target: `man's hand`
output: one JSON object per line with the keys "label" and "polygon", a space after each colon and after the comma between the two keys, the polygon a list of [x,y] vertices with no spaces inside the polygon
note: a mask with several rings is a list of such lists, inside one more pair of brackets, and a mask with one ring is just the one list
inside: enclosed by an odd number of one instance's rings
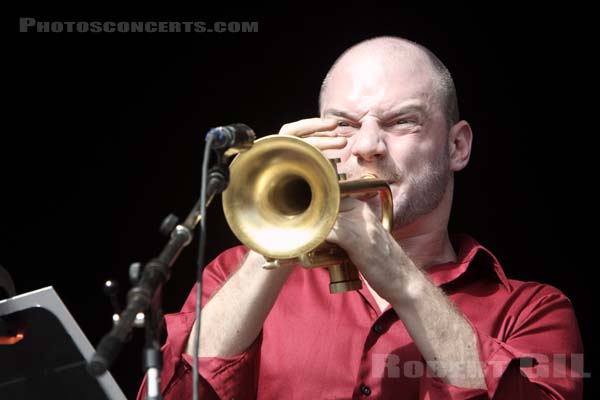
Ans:
{"label": "man's hand", "polygon": [[336,120],[319,118],[310,118],[301,120],[283,125],[279,132],[280,135],[295,136],[303,139],[321,150],[340,149],[346,147],[347,139],[342,137],[338,137],[334,131],[338,124]]}
{"label": "man's hand", "polygon": [[340,206],[340,211],[336,223],[328,236],[327,241],[337,244],[345,250],[352,261],[358,268],[373,290],[380,296],[391,304],[403,301],[407,283],[411,281],[407,274],[417,269],[414,264],[382,224],[379,217],[375,215],[366,202],[349,197],[343,199]]}

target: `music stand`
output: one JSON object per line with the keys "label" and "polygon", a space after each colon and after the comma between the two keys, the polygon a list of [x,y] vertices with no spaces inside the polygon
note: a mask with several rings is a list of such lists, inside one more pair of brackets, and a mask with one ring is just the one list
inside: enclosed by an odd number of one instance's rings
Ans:
{"label": "music stand", "polygon": [[94,349],[85,335],[53,288],[51,286],[0,301],[0,319],[4,330],[12,330],[23,334],[22,339],[15,335],[15,344],[0,344],[0,399],[94,399],[122,400],[127,399],[109,371],[97,378],[91,376],[86,369],[87,362],[93,355]]}

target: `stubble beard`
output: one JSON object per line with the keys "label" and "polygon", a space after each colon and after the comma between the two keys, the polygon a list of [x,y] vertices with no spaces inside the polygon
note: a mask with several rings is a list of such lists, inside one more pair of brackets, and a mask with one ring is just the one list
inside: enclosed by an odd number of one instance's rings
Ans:
{"label": "stubble beard", "polygon": [[[446,191],[451,175],[449,168],[449,156],[447,148],[442,155],[432,164],[418,175],[410,175],[406,173],[396,172],[388,176],[381,176],[382,179],[398,181],[401,186],[405,186],[407,188],[401,191],[400,197],[396,196],[393,200],[394,208],[393,229],[397,229],[411,224],[421,216],[425,215],[436,209],[442,200]],[[369,206],[377,216],[381,214],[381,205],[378,195],[368,201]]]}

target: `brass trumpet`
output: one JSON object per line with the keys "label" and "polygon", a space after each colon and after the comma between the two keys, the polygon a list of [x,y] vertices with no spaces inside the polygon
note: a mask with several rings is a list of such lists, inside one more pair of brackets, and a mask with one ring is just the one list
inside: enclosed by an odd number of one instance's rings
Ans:
{"label": "brass trumpet", "polygon": [[225,217],[234,234],[244,245],[264,256],[267,261],[262,267],[268,269],[298,264],[306,268],[327,267],[330,275],[330,293],[338,293],[362,288],[362,284],[356,268],[351,262],[343,249],[325,241],[336,220],[342,196],[368,193],[379,194],[382,213],[382,224],[390,232],[393,218],[391,190],[386,182],[371,175],[357,180],[346,180],[345,174],[338,174],[336,165],[339,159],[327,159],[318,148],[297,137],[278,135],[270,135],[256,140],[250,149],[235,156],[230,165],[230,182],[222,197],[222,204]]}

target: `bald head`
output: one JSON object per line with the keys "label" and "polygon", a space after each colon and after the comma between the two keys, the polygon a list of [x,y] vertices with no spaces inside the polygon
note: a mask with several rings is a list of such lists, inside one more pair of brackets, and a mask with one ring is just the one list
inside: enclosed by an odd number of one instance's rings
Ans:
{"label": "bald head", "polygon": [[431,80],[432,95],[442,108],[448,127],[459,121],[458,107],[455,87],[451,75],[446,67],[430,50],[419,44],[399,37],[384,36],[366,40],[355,45],[346,50],[335,62],[327,74],[322,84],[319,99],[319,109],[323,112],[322,108],[329,82],[335,74],[339,74],[339,71],[355,68],[359,68],[366,63],[379,65],[383,68],[392,68],[400,66],[415,72],[424,72],[429,75]]}

